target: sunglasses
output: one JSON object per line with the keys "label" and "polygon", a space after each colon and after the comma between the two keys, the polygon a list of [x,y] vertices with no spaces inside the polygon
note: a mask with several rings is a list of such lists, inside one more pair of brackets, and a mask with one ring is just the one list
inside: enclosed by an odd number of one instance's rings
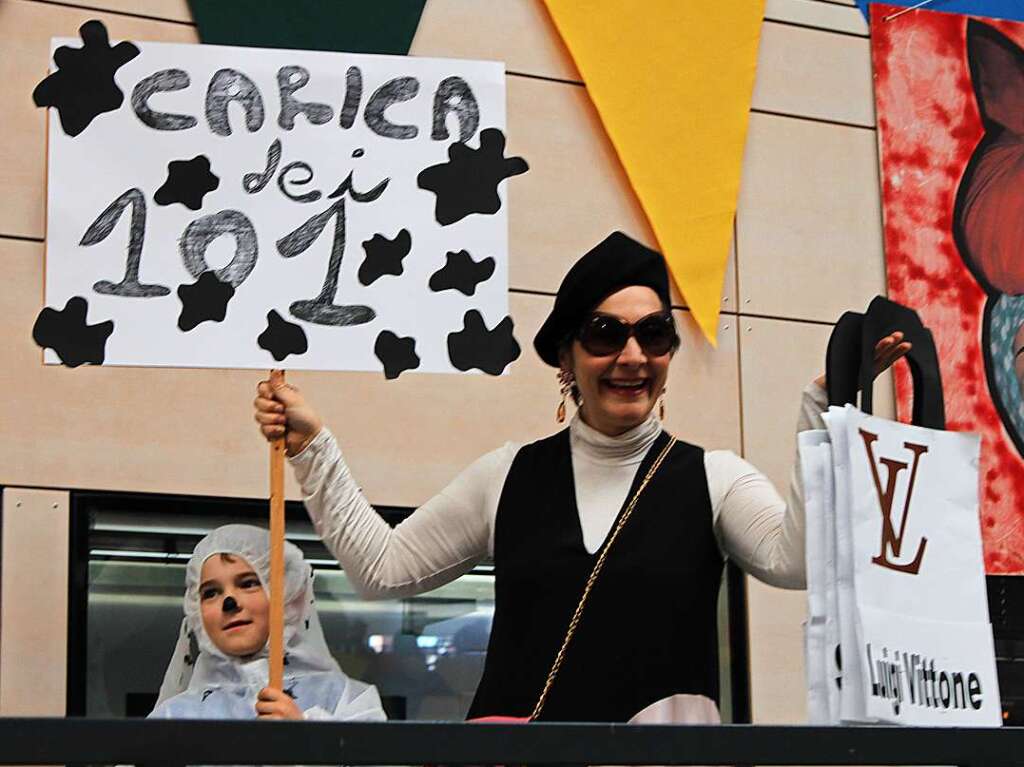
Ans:
{"label": "sunglasses", "polygon": [[634,323],[629,323],[615,316],[603,314],[595,314],[586,320],[578,332],[577,337],[585,351],[594,356],[609,356],[621,352],[630,337],[635,337],[643,352],[649,356],[663,356],[678,346],[678,337],[671,314],[662,311],[643,317]]}

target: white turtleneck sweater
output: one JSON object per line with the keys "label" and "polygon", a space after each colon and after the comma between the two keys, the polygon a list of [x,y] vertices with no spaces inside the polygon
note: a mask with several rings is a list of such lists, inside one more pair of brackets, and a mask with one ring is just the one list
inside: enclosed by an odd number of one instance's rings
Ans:
{"label": "white turtleneck sweater", "polygon": [[[481,457],[394,529],[378,516],[353,479],[333,435],[325,427],[300,454],[290,459],[302,488],[305,503],[317,531],[364,598],[396,598],[421,593],[451,582],[493,552],[495,517],[506,475],[520,446],[511,442]],[[706,451],[705,466],[715,534],[722,552],[759,580],[784,588],[805,587],[803,494],[798,470],[792,472],[788,507],[768,479],[749,463],[729,450]],[[570,423],[572,463],[580,524],[586,549],[592,553],[601,546],[625,500],[639,465],[663,427],[653,414],[644,423],[619,436],[610,438],[592,429],[577,416]],[[813,382],[803,393],[797,431],[824,427],[820,414],[828,407],[825,391]],[[686,499],[680,499],[679,513],[687,513]]]}

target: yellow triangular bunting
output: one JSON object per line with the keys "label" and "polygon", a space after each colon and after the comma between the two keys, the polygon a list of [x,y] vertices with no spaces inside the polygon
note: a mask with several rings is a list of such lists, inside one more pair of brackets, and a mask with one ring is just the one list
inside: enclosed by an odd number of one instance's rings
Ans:
{"label": "yellow triangular bunting", "polygon": [[656,236],[675,281],[700,328],[711,343],[715,344],[722,289],[730,248],[764,4],[764,0],[545,0],[556,26],[571,53]]}

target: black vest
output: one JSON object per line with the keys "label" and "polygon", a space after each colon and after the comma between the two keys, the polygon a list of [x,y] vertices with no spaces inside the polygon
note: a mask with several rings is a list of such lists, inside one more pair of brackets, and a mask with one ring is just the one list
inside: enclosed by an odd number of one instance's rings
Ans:
{"label": "black vest", "polygon": [[[702,694],[718,703],[717,598],[723,563],[714,534],[702,448],[678,441],[648,485],[605,562],[540,718],[549,721],[626,721],[651,703],[677,693]],[[568,429],[524,447],[516,454],[503,488],[495,520],[495,611],[485,667],[469,716],[528,716],[532,711],[600,550],[591,556],[585,549],[577,509]],[[620,514],[670,437],[662,431],[640,465]]]}

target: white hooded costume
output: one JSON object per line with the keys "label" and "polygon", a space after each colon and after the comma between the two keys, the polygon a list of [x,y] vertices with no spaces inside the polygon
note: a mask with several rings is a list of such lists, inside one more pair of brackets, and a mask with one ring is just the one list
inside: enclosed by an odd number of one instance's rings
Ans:
{"label": "white hooded costume", "polygon": [[[243,557],[252,567],[269,593],[269,536],[266,530],[246,525],[228,525],[216,529],[198,543],[187,566],[183,623],[151,718],[192,719],[255,719],[257,695],[268,683],[268,647],[253,656],[237,657],[225,654],[212,643],[203,626],[198,589],[204,562],[211,556],[224,553]],[[314,604],[313,587],[314,573],[295,545],[285,542],[285,580],[284,631],[285,659],[283,687],[310,720],[382,721],[386,719],[376,687],[347,677],[329,652]]]}

